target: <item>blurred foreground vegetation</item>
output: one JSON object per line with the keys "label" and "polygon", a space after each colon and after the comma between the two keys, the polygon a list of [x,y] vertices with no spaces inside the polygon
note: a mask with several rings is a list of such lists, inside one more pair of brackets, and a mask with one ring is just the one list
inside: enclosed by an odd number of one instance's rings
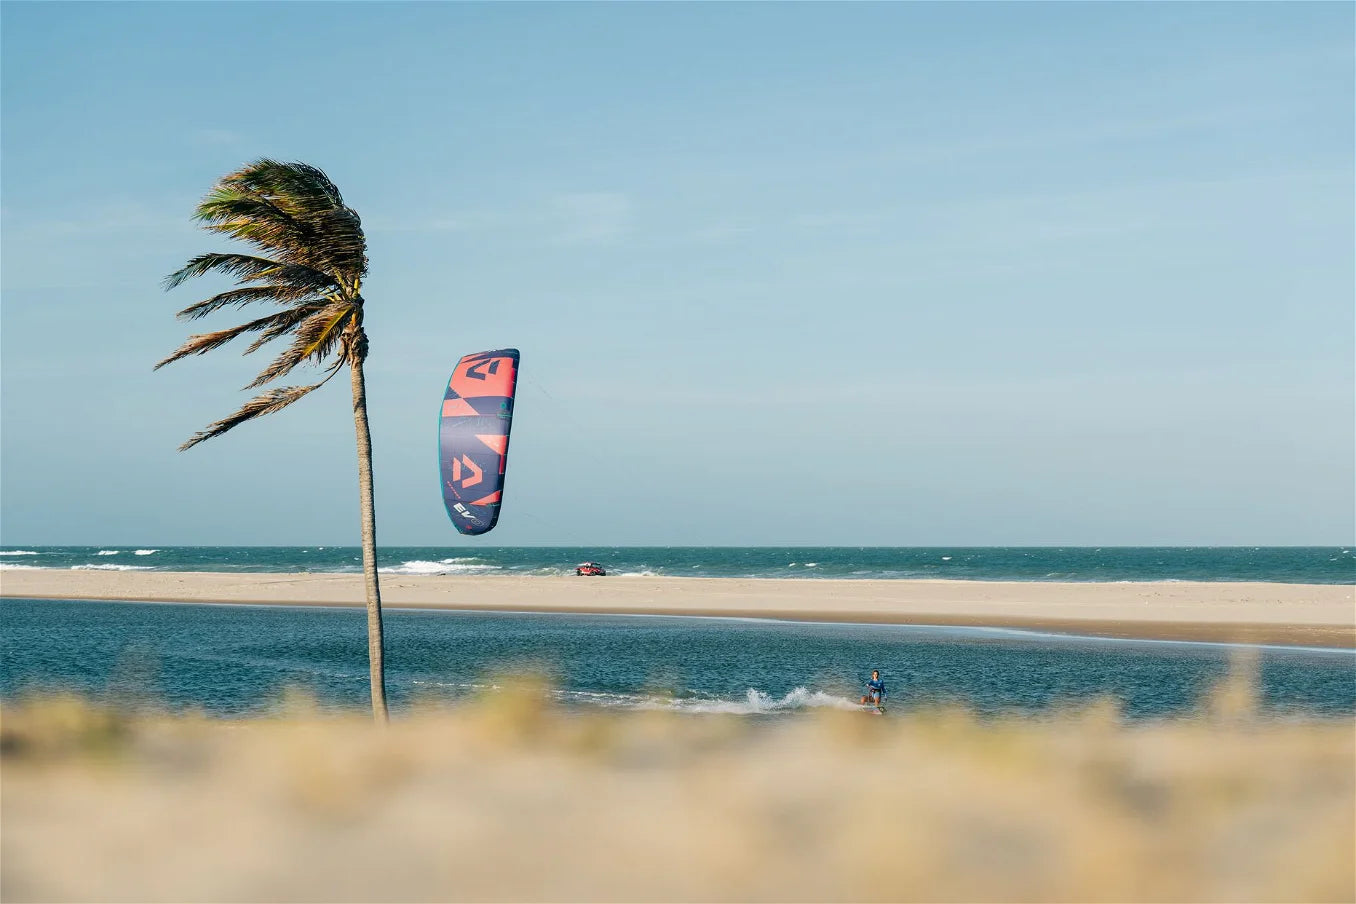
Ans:
{"label": "blurred foreground vegetation", "polygon": [[0,720],[1,899],[20,900],[299,900],[378,901],[506,900],[1351,901],[1354,897],[1356,731],[1350,720],[1258,720],[1247,680],[1236,678],[1209,696],[1192,719],[1125,722],[1111,701],[1042,716],[980,717],[960,708],[941,708],[886,716],[833,711],[771,721],[655,712],[566,712],[550,706],[545,687],[495,694],[466,705],[415,707],[382,731],[363,713],[338,713],[292,699],[271,716],[234,720],[118,708],[77,698],[32,698],[5,705]]}

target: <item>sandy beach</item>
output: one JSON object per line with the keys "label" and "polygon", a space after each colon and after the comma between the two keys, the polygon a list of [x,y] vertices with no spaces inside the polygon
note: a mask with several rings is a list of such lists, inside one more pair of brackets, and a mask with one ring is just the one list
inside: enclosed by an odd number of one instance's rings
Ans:
{"label": "sandy beach", "polygon": [[[1136,638],[1356,647],[1356,594],[1351,586],[1268,583],[1201,583],[1189,582],[1085,583],[894,580],[509,577],[384,575],[382,582],[383,604],[389,608],[747,617],[813,621],[999,627]],[[360,574],[207,573],[8,569],[0,572],[0,597],[293,605],[358,606],[364,599]]]}

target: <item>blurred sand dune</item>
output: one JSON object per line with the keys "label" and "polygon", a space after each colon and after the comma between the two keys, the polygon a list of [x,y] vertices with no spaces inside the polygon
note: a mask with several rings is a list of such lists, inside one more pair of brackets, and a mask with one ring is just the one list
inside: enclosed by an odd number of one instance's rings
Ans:
{"label": "blurred sand dune", "polygon": [[1356,734],[1350,721],[1255,721],[1248,687],[1234,683],[1191,720],[1125,723],[1109,701],[1041,718],[982,718],[952,708],[874,718],[852,711],[767,721],[664,713],[565,713],[552,708],[540,688],[453,708],[415,708],[381,731],[360,714],[324,712],[303,701],[282,707],[276,717],[241,720],[120,711],[77,699],[33,699],[3,708],[2,895],[4,900],[169,901],[753,900],[1046,901],[1351,901],[1356,891],[1353,797]]}

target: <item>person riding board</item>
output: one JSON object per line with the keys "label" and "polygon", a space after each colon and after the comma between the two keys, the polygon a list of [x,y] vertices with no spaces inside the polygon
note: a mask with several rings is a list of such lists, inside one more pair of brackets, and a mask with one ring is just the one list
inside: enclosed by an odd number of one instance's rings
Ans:
{"label": "person riding board", "polygon": [[861,705],[870,704],[882,709],[886,695],[886,687],[884,682],[880,677],[879,670],[872,670],[871,678],[867,683],[867,694],[861,698]]}

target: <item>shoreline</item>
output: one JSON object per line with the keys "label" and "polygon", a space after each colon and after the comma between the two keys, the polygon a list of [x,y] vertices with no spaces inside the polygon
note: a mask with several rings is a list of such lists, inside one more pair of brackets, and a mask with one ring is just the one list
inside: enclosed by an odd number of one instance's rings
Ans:
{"label": "shoreline", "polygon": [[[385,574],[381,585],[385,608],[501,612],[762,618],[786,621],[1000,628],[1112,638],[1257,644],[1356,649],[1356,589],[1346,585],[1209,582],[1130,582],[1102,583],[841,579],[613,577],[420,576]],[[305,573],[142,572],[0,569],[0,597],[167,603],[198,603],[351,607],[365,605],[362,574]]]}

